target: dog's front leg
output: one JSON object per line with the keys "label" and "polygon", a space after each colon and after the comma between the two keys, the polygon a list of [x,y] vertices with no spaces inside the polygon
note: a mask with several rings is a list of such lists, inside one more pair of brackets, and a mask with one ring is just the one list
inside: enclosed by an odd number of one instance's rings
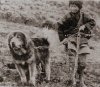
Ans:
{"label": "dog's front leg", "polygon": [[36,63],[34,60],[30,65],[29,63],[29,70],[30,78],[29,83],[34,85],[35,87],[36,83],[36,78],[37,74]]}
{"label": "dog's front leg", "polygon": [[15,64],[15,66],[21,78],[21,80],[22,84],[26,84],[27,82],[27,81],[26,77],[25,72],[19,64]]}

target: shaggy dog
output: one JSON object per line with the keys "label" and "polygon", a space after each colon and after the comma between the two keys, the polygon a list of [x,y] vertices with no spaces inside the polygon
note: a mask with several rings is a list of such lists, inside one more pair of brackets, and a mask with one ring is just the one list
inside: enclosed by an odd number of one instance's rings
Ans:
{"label": "shaggy dog", "polygon": [[22,83],[24,84],[29,83],[35,86],[36,82],[36,78],[38,73],[42,74],[43,72],[45,77],[42,78],[46,78],[48,82],[49,79],[50,81],[50,65],[49,50],[49,43],[46,38],[33,38],[29,39],[29,38],[27,39],[24,33],[20,32],[14,32],[11,34],[10,35],[8,39],[8,43],[10,50],[11,53],[13,57],[13,61],[20,76],[21,80]]}

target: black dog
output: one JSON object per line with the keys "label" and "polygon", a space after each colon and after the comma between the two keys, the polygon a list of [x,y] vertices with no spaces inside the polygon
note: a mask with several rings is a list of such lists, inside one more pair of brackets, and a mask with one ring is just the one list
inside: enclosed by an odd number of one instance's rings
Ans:
{"label": "black dog", "polygon": [[30,83],[34,85],[35,87],[36,82],[36,78],[38,73],[41,72],[39,73],[44,73],[45,77],[42,78],[48,77],[45,79],[50,80],[50,65],[49,50],[49,43],[47,39],[45,38],[33,38],[29,39],[29,38],[27,39],[24,33],[19,32],[15,32],[11,34],[10,35],[8,41],[9,46],[11,53],[13,57],[13,61],[16,67],[17,71],[18,71],[21,78],[22,83]]}
{"label": "black dog", "polygon": [[24,34],[20,32],[15,32],[11,34],[10,35],[8,41],[8,46],[9,44],[10,51],[13,57],[13,61],[17,70],[18,71],[21,78],[21,82],[25,84],[29,82],[30,83],[34,85],[35,87],[36,78],[35,80],[36,76],[36,62],[34,50],[34,45],[32,41],[26,38],[25,34]]}

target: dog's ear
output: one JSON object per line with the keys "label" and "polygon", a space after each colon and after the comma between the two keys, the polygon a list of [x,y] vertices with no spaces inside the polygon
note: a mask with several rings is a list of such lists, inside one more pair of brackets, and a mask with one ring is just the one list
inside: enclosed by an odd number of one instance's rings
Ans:
{"label": "dog's ear", "polygon": [[29,43],[26,37],[26,35],[23,39],[22,37],[22,40],[24,43],[25,48],[27,48],[28,43]]}
{"label": "dog's ear", "polygon": [[25,45],[27,50],[31,49],[33,47],[33,43],[30,37],[26,34],[25,37],[26,37],[25,40]]}
{"label": "dog's ear", "polygon": [[34,48],[34,42],[33,44],[32,40],[28,40],[26,46],[27,52],[30,52],[28,53],[35,51],[33,50]]}
{"label": "dog's ear", "polygon": [[11,40],[14,36],[14,34],[10,34],[8,37],[8,45],[11,49],[11,43],[10,45]]}

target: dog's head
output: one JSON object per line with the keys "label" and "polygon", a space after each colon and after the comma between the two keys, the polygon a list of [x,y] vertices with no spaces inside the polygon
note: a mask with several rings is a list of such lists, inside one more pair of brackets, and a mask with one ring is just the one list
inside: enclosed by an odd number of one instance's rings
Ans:
{"label": "dog's head", "polygon": [[16,54],[18,55],[22,55],[27,53],[27,42],[25,34],[24,34],[21,32],[15,32],[13,33],[9,36],[8,43],[11,51]]}

